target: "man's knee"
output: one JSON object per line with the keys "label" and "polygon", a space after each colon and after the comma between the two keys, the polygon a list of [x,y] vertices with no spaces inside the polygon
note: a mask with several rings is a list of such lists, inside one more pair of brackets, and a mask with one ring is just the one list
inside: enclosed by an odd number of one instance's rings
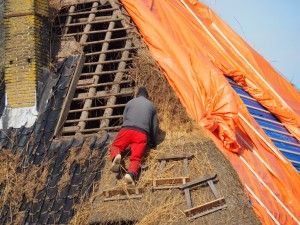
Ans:
{"label": "man's knee", "polygon": [[112,145],[110,149],[110,158],[112,161],[114,157],[122,152],[122,151],[119,147]]}

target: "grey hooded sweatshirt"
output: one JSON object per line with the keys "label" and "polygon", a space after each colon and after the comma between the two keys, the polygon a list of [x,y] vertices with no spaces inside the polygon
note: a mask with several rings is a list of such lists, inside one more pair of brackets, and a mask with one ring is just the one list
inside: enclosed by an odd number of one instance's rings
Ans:
{"label": "grey hooded sweatshirt", "polygon": [[158,122],[157,111],[153,103],[144,96],[142,95],[141,95],[131,100],[127,103],[124,110],[122,127],[124,128],[136,130],[144,133],[147,134],[149,139],[152,144],[156,145],[156,134],[158,126]]}

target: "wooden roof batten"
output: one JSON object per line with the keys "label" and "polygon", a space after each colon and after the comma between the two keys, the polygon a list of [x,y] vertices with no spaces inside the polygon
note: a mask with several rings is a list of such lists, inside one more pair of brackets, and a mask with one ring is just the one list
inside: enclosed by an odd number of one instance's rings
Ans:
{"label": "wooden roof batten", "polygon": [[[62,39],[74,37],[83,49],[83,53],[78,64],[71,83],[68,94],[65,99],[63,105],[63,112],[60,117],[58,124],[55,130],[55,136],[61,135],[65,137],[80,136],[88,136],[103,130],[115,131],[119,131],[122,118],[122,109],[124,109],[126,102],[134,97],[134,84],[132,80],[128,79],[126,75],[127,69],[133,59],[132,54],[142,46],[139,39],[133,34],[137,33],[134,25],[130,23],[127,13],[121,4],[113,0],[107,1],[69,1],[68,10],[60,15],[66,19],[64,25],[61,25],[62,29],[61,35],[57,35]],[[87,8],[89,11],[84,10],[85,2],[90,4]],[[77,4],[82,4],[79,12],[77,12]],[[81,26],[72,26],[79,21]],[[104,21],[104,24],[98,25]],[[121,98],[126,99],[120,101]]]}

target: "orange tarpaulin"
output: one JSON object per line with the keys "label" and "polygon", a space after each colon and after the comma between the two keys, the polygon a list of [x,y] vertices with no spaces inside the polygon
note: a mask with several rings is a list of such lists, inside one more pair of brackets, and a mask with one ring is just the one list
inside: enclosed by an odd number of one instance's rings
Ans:
{"label": "orange tarpaulin", "polygon": [[300,176],[289,161],[281,154],[248,112],[245,105],[233,90],[223,75],[231,77],[271,112],[276,115],[295,137],[300,141],[300,95],[295,88],[274,70],[267,61],[248,45],[209,8],[195,0],[121,0],[125,7],[137,26],[149,48],[154,59],[158,62],[169,82],[177,94],[188,113],[197,123],[206,129],[213,139],[230,161],[242,180],[247,195],[253,204],[254,209],[261,220],[265,224],[300,224]]}

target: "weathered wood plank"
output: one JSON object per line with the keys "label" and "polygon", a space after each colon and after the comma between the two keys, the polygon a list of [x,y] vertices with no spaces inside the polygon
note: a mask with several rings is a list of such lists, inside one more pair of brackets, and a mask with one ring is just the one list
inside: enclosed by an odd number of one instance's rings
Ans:
{"label": "weathered wood plank", "polygon": [[139,194],[144,193],[145,189],[142,187],[137,187],[135,188],[118,189],[116,189],[104,190],[103,193],[104,196],[107,197],[111,197],[117,195],[126,195],[130,194],[128,195]]}
{"label": "weathered wood plank", "polygon": [[156,158],[158,161],[165,160],[178,160],[189,159],[193,158],[194,155],[192,154],[187,154],[183,155],[177,155],[163,156],[159,156]]}
{"label": "weathered wood plank", "polygon": [[63,124],[68,115],[68,113],[72,100],[73,97],[75,93],[76,88],[83,66],[85,60],[85,56],[83,52],[79,57],[77,66],[72,79],[68,92],[65,99],[64,100],[62,108],[62,112],[58,120],[57,125],[55,129],[54,136],[56,136],[59,132],[63,126]]}
{"label": "weathered wood plank", "polygon": [[142,195],[131,195],[127,196],[116,196],[108,198],[104,198],[103,200],[104,202],[111,201],[123,200],[134,199],[141,199],[142,197]]}
{"label": "weathered wood plank", "polygon": [[196,179],[192,181],[182,185],[180,188],[181,189],[190,188],[195,186],[198,185],[202,184],[208,181],[208,180],[212,180],[216,178],[217,176],[217,174],[212,174],[214,175],[210,175],[203,178]]}
{"label": "weathered wood plank", "polygon": [[104,99],[112,96],[124,96],[124,97],[128,96],[132,96],[134,93],[134,92],[133,88],[129,88],[127,89],[128,88],[124,89],[119,93],[108,93],[105,91],[103,91],[97,92],[97,94],[93,96],[87,96],[75,98],[74,97],[73,101],[78,101],[88,99],[93,99],[97,98],[102,99],[100,98]]}
{"label": "weathered wood plank", "polygon": [[[70,37],[78,35],[89,34],[97,34],[109,32],[115,32],[120,31],[133,29],[133,27],[130,27],[126,28],[116,28],[108,30],[109,29],[104,30],[100,30],[85,32],[71,33],[63,35],[64,39],[66,37]],[[94,19],[98,21],[100,20],[99,17],[97,17]]]}
{"label": "weathered wood plank", "polygon": [[70,110],[69,113],[73,113],[77,112],[88,111],[99,110],[109,108],[117,108],[124,107],[127,105],[125,104],[121,104],[117,105],[110,106],[104,105],[106,106],[93,107],[85,109],[80,109]]}
{"label": "weathered wood plank", "polygon": [[120,38],[106,39],[98,41],[94,41],[88,42],[82,44],[83,46],[95,44],[107,43],[119,41],[124,41],[132,38],[130,37],[122,37],[124,38]]}
{"label": "weathered wood plank", "polygon": [[[91,24],[97,24],[111,22],[116,22],[122,20],[120,19],[116,18],[118,19],[113,19],[103,20],[88,22],[75,23],[71,23],[67,25],[64,26],[69,27],[79,26]],[[59,26],[53,26],[56,27],[61,27]]]}
{"label": "weathered wood plank", "polygon": [[[172,185],[183,184],[189,181],[191,179],[188,177],[174,177],[170,178],[165,178],[153,179],[153,186],[165,185]],[[154,184],[155,182],[155,185]]]}
{"label": "weathered wood plank", "polygon": [[[225,199],[223,198],[218,198],[220,199],[216,199],[205,204],[188,209],[183,212],[188,216],[194,215],[195,213],[199,213],[213,208],[214,207],[220,206],[220,202],[223,202],[225,205]],[[204,215],[206,214],[201,214]]]}

